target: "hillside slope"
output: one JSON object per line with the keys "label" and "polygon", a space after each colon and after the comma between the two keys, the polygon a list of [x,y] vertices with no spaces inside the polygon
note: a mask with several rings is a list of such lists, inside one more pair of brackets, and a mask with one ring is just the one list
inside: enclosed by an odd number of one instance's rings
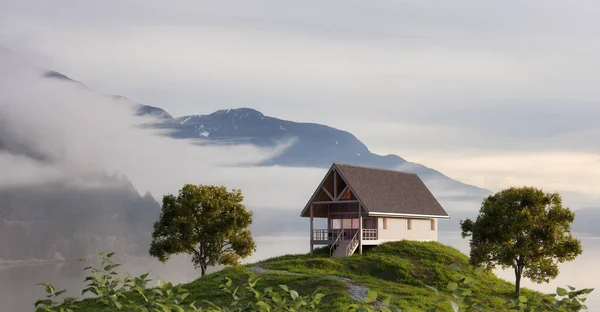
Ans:
{"label": "hillside slope", "polygon": [[[328,249],[320,249],[313,255],[287,255],[265,260],[260,263],[225,269],[199,279],[185,286],[192,293],[190,297],[196,301],[208,300],[219,303],[227,302],[228,297],[218,289],[218,278],[228,277],[238,284],[244,283],[251,274],[259,274],[262,278],[257,288],[271,287],[284,284],[304,295],[310,293],[322,285],[329,289],[320,310],[327,311],[339,311],[343,307],[354,302],[349,291],[349,284],[374,290],[379,294],[391,296],[391,304],[400,308],[420,311],[437,306],[441,311],[453,311],[447,301],[437,304],[440,296],[430,289],[428,285],[444,291],[448,282],[457,280],[458,273],[447,266],[454,263],[464,269],[463,273],[475,280],[471,289],[485,311],[504,311],[505,298],[512,297],[515,286],[489,273],[475,274],[474,268],[470,266],[466,255],[451,247],[435,242],[426,242],[402,241],[389,243],[366,250],[363,256],[357,255],[346,258],[328,258]],[[534,293],[529,290],[522,290],[523,295],[530,296]],[[451,296],[441,291],[441,296],[447,298]]]}
{"label": "hillside slope", "polygon": [[[219,285],[227,278],[232,280],[232,290],[239,286],[244,287],[249,277],[258,275],[260,279],[254,288],[259,291],[284,285],[296,291],[301,295],[308,295],[318,290],[325,295],[317,311],[344,311],[347,306],[364,298],[368,290],[376,291],[378,295],[377,300],[383,300],[385,296],[390,298],[390,304],[405,311],[424,311],[435,307],[439,311],[454,311],[447,300],[453,296],[445,290],[449,282],[459,280],[462,273],[472,281],[469,288],[473,293],[473,300],[482,306],[484,311],[506,311],[505,301],[514,296],[514,285],[497,277],[493,273],[487,272],[476,274],[474,268],[468,264],[467,256],[454,248],[435,242],[400,241],[389,243],[366,250],[362,256],[357,254],[346,258],[329,258],[329,248],[316,249],[314,255],[286,255],[265,260],[258,263],[226,268],[222,270],[205,276],[182,286],[191,292],[185,302],[195,302],[201,306],[207,305],[206,300],[222,307],[231,303],[231,295],[220,289]],[[109,311],[99,307],[92,300],[86,300],[80,305],[87,311]],[[521,294],[531,299],[535,292],[522,288]],[[454,263],[462,269],[460,273],[448,267]],[[437,293],[427,286],[433,286],[441,291]]]}

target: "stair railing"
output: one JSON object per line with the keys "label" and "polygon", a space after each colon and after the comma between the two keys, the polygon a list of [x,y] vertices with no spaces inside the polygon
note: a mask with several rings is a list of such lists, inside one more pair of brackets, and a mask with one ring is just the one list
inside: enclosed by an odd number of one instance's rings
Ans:
{"label": "stair railing", "polygon": [[346,248],[346,254],[344,255],[349,256],[354,250],[354,249],[359,242],[358,241],[358,237],[359,231],[357,231]]}
{"label": "stair railing", "polygon": [[343,230],[342,229],[334,242],[330,248],[330,257],[334,256],[333,255],[333,253],[337,247],[338,245],[339,247],[339,241],[343,239],[345,231]]}

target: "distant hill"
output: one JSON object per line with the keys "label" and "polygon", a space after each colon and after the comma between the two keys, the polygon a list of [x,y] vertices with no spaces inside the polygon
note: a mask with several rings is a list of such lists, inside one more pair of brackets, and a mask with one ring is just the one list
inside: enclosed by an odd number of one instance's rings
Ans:
{"label": "distant hill", "polygon": [[[65,180],[42,184],[3,186],[0,191],[0,264],[28,261],[73,259],[95,253],[99,250],[118,250],[123,254],[146,254],[153,222],[159,217],[160,205],[149,193],[142,197],[127,178],[111,176],[101,172],[89,172],[83,176],[78,177],[88,185]],[[9,116],[0,115],[0,153],[6,154],[42,165],[52,164],[56,159],[20,133],[21,129],[9,126],[1,121]],[[57,73],[48,73],[49,77],[77,83]]]}
{"label": "distant hill", "polygon": [[600,235],[600,229],[597,222],[600,220],[600,207],[590,207],[574,210],[575,214],[575,220],[572,227],[572,231],[578,233],[587,234],[591,234]]}
{"label": "distant hill", "polygon": [[[575,220],[571,227],[571,232],[580,235],[584,235],[588,234],[595,235],[600,235],[600,229],[597,224],[597,220],[600,220],[600,208],[591,207],[589,208],[584,208],[573,210],[575,213]],[[478,217],[478,211],[454,211],[451,217],[452,221],[446,221],[440,222],[440,230],[449,231],[460,231],[459,220],[463,220],[467,218],[474,220]]]}
{"label": "distant hill", "polygon": [[13,187],[0,189],[0,251],[0,264],[30,260],[48,260],[75,259],[83,256],[92,255],[103,250],[116,250],[123,254],[139,254],[146,255],[153,223],[160,215],[160,206],[149,193],[141,197],[128,180],[122,178],[104,177],[104,181],[96,187],[81,187],[63,183],[55,183],[37,186]]}

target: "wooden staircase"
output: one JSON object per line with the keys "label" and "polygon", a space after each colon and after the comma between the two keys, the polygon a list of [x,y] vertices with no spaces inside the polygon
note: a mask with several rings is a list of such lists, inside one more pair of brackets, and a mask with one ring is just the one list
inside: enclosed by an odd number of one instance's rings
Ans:
{"label": "wooden staircase", "polygon": [[344,241],[340,241],[338,246],[335,250],[332,255],[334,258],[351,256],[356,250],[358,246],[358,240],[342,240]]}
{"label": "wooden staircase", "polygon": [[330,257],[334,258],[351,256],[356,250],[359,244],[358,233],[351,239],[343,239],[346,238],[342,235],[339,236],[334,243],[331,248]]}

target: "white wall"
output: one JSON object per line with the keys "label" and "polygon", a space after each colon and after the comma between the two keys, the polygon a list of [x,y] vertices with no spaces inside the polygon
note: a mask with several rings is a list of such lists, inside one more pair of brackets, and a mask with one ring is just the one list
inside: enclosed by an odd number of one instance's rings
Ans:
{"label": "white wall", "polygon": [[[384,229],[384,217],[378,217],[378,242],[397,241],[403,239],[421,241],[437,241],[438,237],[438,220],[436,219],[411,219],[411,228],[410,231],[407,227],[408,218],[397,218],[387,217],[387,229]],[[431,220],[434,222],[434,230],[431,230]]]}

